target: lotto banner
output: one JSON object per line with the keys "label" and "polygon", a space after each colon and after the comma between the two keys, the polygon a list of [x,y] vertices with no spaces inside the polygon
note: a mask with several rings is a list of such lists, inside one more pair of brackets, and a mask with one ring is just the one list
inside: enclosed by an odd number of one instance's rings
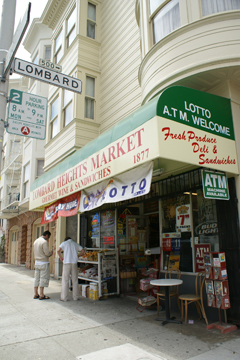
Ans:
{"label": "lotto banner", "polygon": [[80,204],[81,191],[77,193],[73,194],[66,197],[62,199],[57,201],[51,205],[45,208],[41,222],[41,224],[47,223],[51,222],[55,220],[60,216],[65,217],[76,215]]}
{"label": "lotto banner", "polygon": [[139,167],[122,174],[109,180],[104,181],[97,185],[85,190],[82,190],[80,205],[80,212],[88,211],[98,207],[106,203],[113,203],[144,195],[146,195],[150,190],[152,175],[153,167],[153,163],[151,162],[143,165]]}

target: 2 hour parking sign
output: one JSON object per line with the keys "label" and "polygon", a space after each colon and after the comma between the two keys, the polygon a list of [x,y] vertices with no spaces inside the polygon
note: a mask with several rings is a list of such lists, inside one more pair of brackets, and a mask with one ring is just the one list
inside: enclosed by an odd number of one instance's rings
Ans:
{"label": "2 hour parking sign", "polygon": [[10,89],[10,101],[8,105],[8,115],[7,119],[8,123],[7,132],[13,134],[44,140],[46,135],[47,104],[47,98],[28,93],[13,89]]}

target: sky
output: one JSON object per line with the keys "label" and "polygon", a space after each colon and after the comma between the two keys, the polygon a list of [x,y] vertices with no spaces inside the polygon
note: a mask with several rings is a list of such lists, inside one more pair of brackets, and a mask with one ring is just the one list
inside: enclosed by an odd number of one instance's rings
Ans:
{"label": "sky", "polygon": [[[26,33],[28,31],[32,20],[35,18],[40,18],[45,7],[48,1],[49,0],[30,0],[32,1],[26,0],[16,0],[16,4],[15,23],[15,31],[17,27],[19,22],[22,18],[28,7],[28,3],[31,2],[30,25],[29,23]],[[23,60],[30,61],[30,54],[26,51],[22,45],[21,44],[17,52],[16,57],[21,59]]]}

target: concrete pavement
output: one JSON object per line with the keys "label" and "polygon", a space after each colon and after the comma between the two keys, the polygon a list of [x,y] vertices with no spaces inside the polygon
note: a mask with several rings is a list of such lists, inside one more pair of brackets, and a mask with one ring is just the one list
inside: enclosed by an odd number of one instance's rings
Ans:
{"label": "concrete pavement", "polygon": [[[49,288],[45,292],[52,299],[40,301],[33,299],[33,272],[24,268],[6,264],[0,264],[0,359],[35,360],[60,360],[65,359],[91,360],[95,359],[102,360],[131,360],[157,360],[162,359],[175,360],[179,359],[200,360],[210,359],[227,360],[240,359],[240,330],[227,334],[221,334],[218,329],[206,330],[205,322],[194,319],[194,325],[168,324],[164,326],[155,321],[157,311],[145,309],[141,314],[136,309],[136,300],[132,300],[126,297],[110,297],[106,300],[98,301],[82,298],[78,301],[59,302],[61,282],[57,280],[51,279]],[[179,319],[180,313],[175,314]]]}

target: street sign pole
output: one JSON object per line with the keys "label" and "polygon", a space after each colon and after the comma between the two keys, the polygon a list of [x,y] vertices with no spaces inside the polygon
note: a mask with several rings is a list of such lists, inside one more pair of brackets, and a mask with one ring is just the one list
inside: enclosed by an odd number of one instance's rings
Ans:
{"label": "street sign pole", "polygon": [[[3,0],[2,5],[1,23],[0,30],[0,74],[3,75],[4,73],[4,59],[5,59],[12,42],[14,27],[16,0]],[[0,88],[0,165],[1,167],[2,150],[2,146],[4,127],[4,123],[6,111],[6,107],[8,92],[8,74],[6,74],[5,81],[1,81],[4,79],[1,75]]]}

